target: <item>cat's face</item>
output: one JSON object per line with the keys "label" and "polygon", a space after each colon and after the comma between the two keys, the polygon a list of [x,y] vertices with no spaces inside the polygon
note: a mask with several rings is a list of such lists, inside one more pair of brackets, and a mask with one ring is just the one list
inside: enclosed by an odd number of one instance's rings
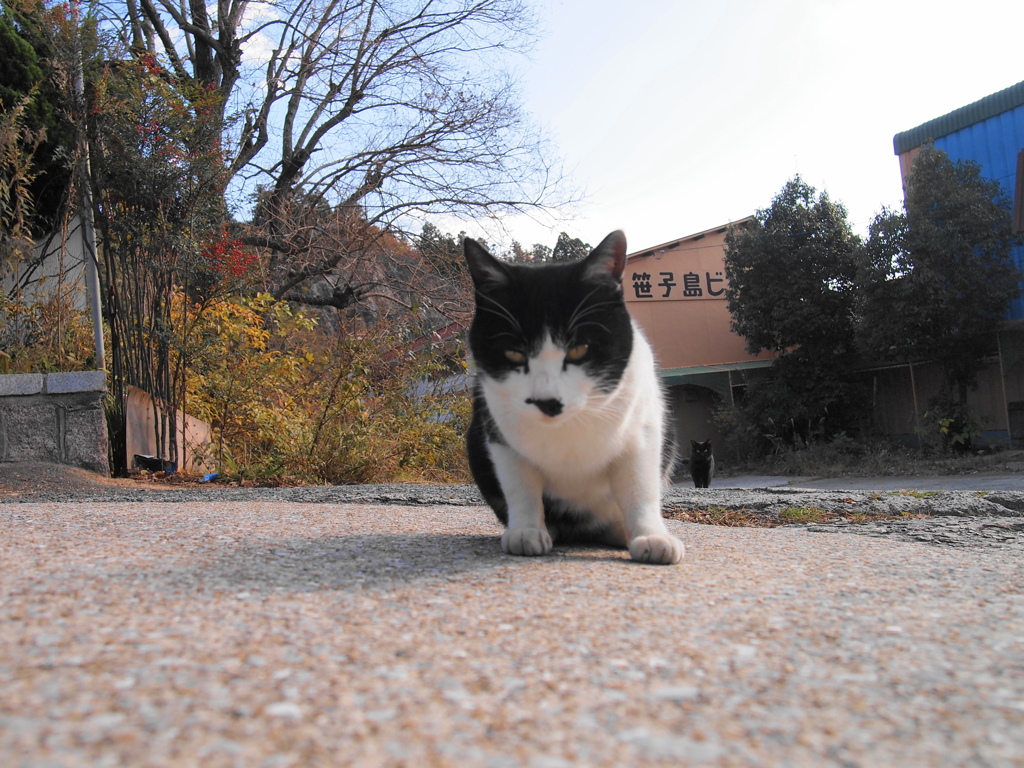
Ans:
{"label": "cat's face", "polygon": [[691,456],[696,459],[704,458],[706,459],[712,455],[712,445],[710,440],[702,442],[691,440]]}
{"label": "cat's face", "polygon": [[530,422],[556,423],[599,403],[616,389],[630,358],[633,340],[631,322],[622,296],[621,277],[625,262],[625,239],[620,231],[609,235],[587,258],[579,262],[538,265],[515,265],[497,260],[472,239],[465,240],[466,258],[476,287],[476,313],[470,329],[470,348],[483,380],[490,407],[492,398],[499,398],[501,408]]}

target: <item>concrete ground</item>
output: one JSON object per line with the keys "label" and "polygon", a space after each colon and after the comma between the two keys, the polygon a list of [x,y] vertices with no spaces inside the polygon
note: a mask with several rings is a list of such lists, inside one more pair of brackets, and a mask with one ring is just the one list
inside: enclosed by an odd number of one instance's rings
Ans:
{"label": "concrete ground", "polygon": [[689,546],[686,561],[675,567],[640,566],[616,549],[559,548],[549,557],[530,559],[501,555],[493,515],[480,506],[200,501],[0,504],[0,764],[6,767],[231,766],[269,768],[320,766],[469,766],[543,768],[630,766],[1024,766],[1024,578],[1019,549],[961,549],[800,530],[711,527],[668,521]]}

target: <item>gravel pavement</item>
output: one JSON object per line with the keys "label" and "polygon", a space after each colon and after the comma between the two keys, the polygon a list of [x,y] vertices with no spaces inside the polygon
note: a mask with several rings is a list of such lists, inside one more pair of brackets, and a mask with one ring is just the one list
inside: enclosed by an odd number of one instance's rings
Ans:
{"label": "gravel pavement", "polygon": [[1024,573],[1020,494],[945,496],[769,491],[671,491],[669,507],[730,504],[771,514],[794,504],[932,506],[937,517],[871,525],[947,524],[948,540],[887,532],[845,536],[844,525],[768,529],[714,527],[667,521],[689,547],[681,566],[633,565],[624,551],[558,547],[550,557],[531,559],[501,555],[495,519],[467,488],[377,487],[369,489],[204,489],[200,491],[98,490],[73,501],[50,492],[0,502],[0,765],[13,768],[191,766],[275,768],[317,766],[426,766],[555,768],[617,766],[1024,766]]}

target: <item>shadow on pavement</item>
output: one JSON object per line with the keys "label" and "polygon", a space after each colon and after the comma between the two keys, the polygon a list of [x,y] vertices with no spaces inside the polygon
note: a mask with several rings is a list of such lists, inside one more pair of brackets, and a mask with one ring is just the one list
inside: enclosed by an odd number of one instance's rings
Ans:
{"label": "shadow on pavement", "polygon": [[331,590],[353,591],[435,579],[444,579],[466,573],[538,564],[552,565],[570,559],[574,561],[630,561],[626,550],[596,546],[556,546],[552,554],[538,559],[506,555],[501,550],[498,537],[493,535],[381,534],[340,536],[317,539],[291,538],[225,551],[211,563],[171,575],[172,584],[189,589],[231,589],[265,591],[308,591]]}
{"label": "shadow on pavement", "polygon": [[339,536],[315,539],[292,538],[263,543],[226,552],[213,563],[199,569],[195,575],[208,587],[229,586],[233,588],[297,591],[329,590],[353,590],[433,579],[442,579],[463,573],[512,565],[516,560],[503,554],[495,536],[474,535],[394,534]]}

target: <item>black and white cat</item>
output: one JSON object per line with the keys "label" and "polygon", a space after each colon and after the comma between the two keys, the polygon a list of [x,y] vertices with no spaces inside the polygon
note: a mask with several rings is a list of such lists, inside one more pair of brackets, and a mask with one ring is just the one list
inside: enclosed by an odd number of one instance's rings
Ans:
{"label": "black and white cat", "polygon": [[661,515],[661,494],[676,458],[676,446],[666,422],[666,407],[652,351],[626,310],[621,284],[627,244],[622,232],[612,232],[581,262],[518,266],[498,260],[472,239],[465,240],[465,254],[476,290],[476,312],[468,336],[476,371],[472,421],[466,438],[470,468],[484,498],[507,529],[500,540],[505,553],[534,556],[549,553],[554,541],[599,542],[628,548],[633,560],[659,564],[677,564],[684,556],[683,542],[669,533]]}

